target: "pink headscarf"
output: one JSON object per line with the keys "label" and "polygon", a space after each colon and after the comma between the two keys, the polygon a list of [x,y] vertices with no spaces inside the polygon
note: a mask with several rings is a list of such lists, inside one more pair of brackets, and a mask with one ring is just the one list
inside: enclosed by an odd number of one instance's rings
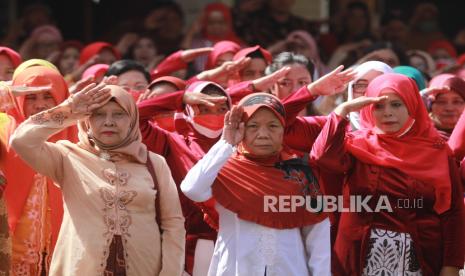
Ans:
{"label": "pink headscarf", "polygon": [[310,52],[306,57],[313,62],[317,71],[314,77],[314,79],[316,79],[325,74],[329,71],[321,60],[318,48],[316,41],[313,37],[312,35],[305,31],[301,30],[297,30],[290,33],[287,37],[288,41],[292,39],[293,37],[297,37],[303,40],[307,46],[310,51]]}
{"label": "pink headscarf", "polygon": [[22,59],[19,53],[15,51],[10,48],[6,47],[0,47],[0,55],[3,54],[5,54],[10,60],[15,68],[20,64],[22,63]]}
{"label": "pink headscarf", "polygon": [[40,35],[45,34],[49,34],[53,36],[57,41],[62,42],[63,40],[63,38],[61,33],[59,29],[52,25],[43,25],[34,29],[31,35],[31,37],[38,38]]}
{"label": "pink headscarf", "polygon": [[91,76],[95,78],[97,78],[100,76],[104,76],[107,71],[109,67],[109,65],[105,64],[96,64],[89,67],[83,72],[82,79],[85,79]]}
{"label": "pink headscarf", "polygon": [[205,68],[206,70],[213,69],[216,65],[218,59],[220,55],[230,52],[234,55],[242,48],[238,44],[232,41],[224,40],[218,42],[214,44],[213,49],[213,50],[208,56],[208,57]]}

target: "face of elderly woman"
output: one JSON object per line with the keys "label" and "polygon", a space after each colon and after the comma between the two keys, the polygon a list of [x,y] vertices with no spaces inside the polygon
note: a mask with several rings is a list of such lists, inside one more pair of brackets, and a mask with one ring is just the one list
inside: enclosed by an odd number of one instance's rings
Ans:
{"label": "face of elderly woman", "polygon": [[41,92],[43,93],[32,94],[26,95],[25,98],[23,108],[25,117],[27,118],[42,111],[47,110],[57,105],[57,104],[53,96],[50,92]]}
{"label": "face of elderly woman", "polygon": [[453,129],[455,126],[465,106],[465,101],[460,96],[457,92],[451,91],[446,93],[442,93],[437,96],[431,107],[431,117],[436,127],[443,129]]}
{"label": "face of elderly woman", "polygon": [[129,132],[131,122],[130,117],[126,112],[117,102],[113,101],[109,101],[108,103],[92,112],[89,120],[90,128],[93,137],[100,141],[100,142],[110,146],[117,145],[123,141],[127,136]]}
{"label": "face of elderly woman", "polygon": [[250,119],[246,122],[243,143],[245,149],[251,153],[258,156],[266,156],[273,155],[281,149],[282,145],[284,129],[281,123],[274,113],[267,108],[263,107],[256,111]]}
{"label": "face of elderly woman", "polygon": [[373,116],[375,120],[375,125],[378,130],[382,133],[394,133],[400,130],[404,126],[407,121],[409,117],[408,109],[402,99],[393,91],[389,89],[383,91],[382,95],[388,97],[387,99],[380,102],[374,104],[373,112]]}

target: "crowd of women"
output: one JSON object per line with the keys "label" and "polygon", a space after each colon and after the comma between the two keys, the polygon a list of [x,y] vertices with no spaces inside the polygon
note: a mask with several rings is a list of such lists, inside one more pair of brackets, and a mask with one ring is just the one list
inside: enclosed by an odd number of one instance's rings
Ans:
{"label": "crowd of women", "polygon": [[[252,12],[257,1],[245,1],[231,12],[224,4],[208,4],[197,31],[191,29],[183,40],[184,49],[170,52],[163,58],[156,57],[152,37],[146,33],[124,36],[125,47],[97,40],[83,47],[77,42],[62,40],[59,30],[51,25],[38,26],[17,52],[13,47],[0,46],[0,275],[225,275],[442,275],[458,275],[465,262],[465,214],[464,210],[465,152],[465,60],[449,41],[441,40],[404,52],[389,42],[371,43],[369,31],[352,22],[330,59],[324,59],[330,47],[318,50],[330,38],[321,36],[316,41],[308,31],[291,28],[305,26],[299,18],[291,17],[283,40],[255,45],[247,44],[256,39],[247,32],[236,35],[232,26],[242,25],[240,8]],[[353,195],[362,198],[373,211],[379,199],[384,197],[392,208],[376,212],[360,211],[343,212],[311,211],[304,205],[291,206],[292,211],[266,211],[267,198],[279,198],[283,196],[309,199],[311,204],[326,196],[338,198],[343,206],[350,206]],[[367,10],[363,3],[355,2],[348,6],[349,21]],[[431,15],[431,5],[419,6],[416,12]],[[41,45],[47,38],[61,45],[56,53],[50,41]],[[163,9],[179,12],[172,3]],[[417,15],[417,25],[425,18]],[[263,18],[249,26],[258,26]]]}

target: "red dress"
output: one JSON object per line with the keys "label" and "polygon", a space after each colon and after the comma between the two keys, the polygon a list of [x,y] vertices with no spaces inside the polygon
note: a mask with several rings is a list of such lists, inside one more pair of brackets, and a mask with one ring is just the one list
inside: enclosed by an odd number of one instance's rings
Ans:
{"label": "red dress", "polygon": [[[439,215],[434,211],[435,193],[434,187],[412,178],[396,169],[367,164],[361,162],[345,151],[344,146],[345,132],[349,121],[332,113],[315,143],[311,153],[311,160],[323,169],[337,173],[345,173],[346,177],[341,186],[332,188],[341,190],[346,204],[350,195],[373,196],[368,205],[374,210],[381,194],[388,197],[393,213],[382,210],[378,212],[347,212],[341,213],[334,249],[334,261],[332,267],[334,275],[360,275],[365,266],[371,240],[369,239],[371,230],[375,228],[410,234],[414,245],[413,253],[424,275],[438,275],[443,266],[450,266],[459,267],[463,266],[465,245],[464,234],[465,230],[461,183],[457,168],[453,159],[449,159],[450,174],[452,187],[451,206],[449,210]],[[419,198],[423,199],[423,208],[402,208],[398,205],[399,200],[408,200],[412,203]],[[329,181],[322,184],[328,185]]]}

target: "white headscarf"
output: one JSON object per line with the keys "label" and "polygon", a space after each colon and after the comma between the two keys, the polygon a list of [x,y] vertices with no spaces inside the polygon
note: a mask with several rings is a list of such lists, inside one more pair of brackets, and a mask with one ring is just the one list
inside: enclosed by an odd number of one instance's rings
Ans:
{"label": "white headscarf", "polygon": [[[348,88],[348,101],[353,100],[353,87],[352,89],[353,84],[370,72],[375,71],[385,74],[386,73],[392,73],[393,69],[388,65],[382,62],[378,61],[368,61],[356,66],[354,70],[357,74],[355,79],[349,83]],[[360,129],[360,121],[359,112],[350,112],[349,117],[353,130],[357,130]]]}

